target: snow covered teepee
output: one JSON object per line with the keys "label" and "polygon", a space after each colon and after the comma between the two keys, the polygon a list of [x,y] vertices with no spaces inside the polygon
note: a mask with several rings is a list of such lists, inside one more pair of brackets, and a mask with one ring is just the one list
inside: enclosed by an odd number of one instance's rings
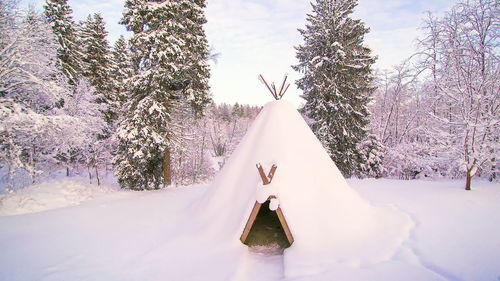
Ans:
{"label": "snow covered teepee", "polygon": [[[379,262],[390,258],[407,236],[412,224],[407,216],[392,209],[375,207],[364,200],[349,186],[318,140],[293,105],[283,100],[276,100],[265,105],[242,140],[205,195],[199,206],[208,222],[206,234],[211,233],[219,239],[229,240],[238,243],[249,224],[257,202],[261,203],[268,199],[277,199],[269,205],[271,209],[280,209],[292,236],[292,245],[284,251],[285,277],[317,273],[334,264],[362,264]],[[270,171],[273,165],[277,166],[269,184],[265,184],[254,166],[262,162],[263,170]]]}

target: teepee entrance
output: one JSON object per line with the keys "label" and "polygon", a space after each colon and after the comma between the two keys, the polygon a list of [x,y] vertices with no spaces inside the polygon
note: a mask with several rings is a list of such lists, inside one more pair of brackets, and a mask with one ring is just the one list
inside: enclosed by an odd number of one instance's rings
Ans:
{"label": "teepee entrance", "polygon": [[291,244],[287,237],[284,229],[283,228],[278,215],[276,211],[269,210],[269,205],[270,201],[268,200],[262,204],[260,209],[253,224],[252,225],[247,237],[243,243],[249,246],[254,246],[277,245],[282,248],[288,248]]}
{"label": "teepee entrance", "polygon": [[[271,200],[276,200],[275,196],[271,195],[264,203],[255,202],[255,203],[240,239],[245,245],[252,246],[261,245],[263,246],[276,244],[283,248],[287,248],[292,244],[294,240],[282,211],[280,207],[272,208]],[[261,165],[257,163],[257,167],[264,186],[270,184],[277,168],[277,166],[273,165],[268,175],[266,176]]]}

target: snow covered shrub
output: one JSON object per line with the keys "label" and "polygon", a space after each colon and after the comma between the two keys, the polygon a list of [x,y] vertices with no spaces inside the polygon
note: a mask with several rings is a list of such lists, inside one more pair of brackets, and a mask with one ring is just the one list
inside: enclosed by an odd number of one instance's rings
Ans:
{"label": "snow covered shrub", "polygon": [[208,180],[213,177],[216,171],[220,169],[245,134],[251,123],[259,111],[259,107],[253,107],[246,105],[232,105],[222,104],[208,106],[205,116],[195,117],[191,114],[176,114],[173,118],[178,129],[173,145],[172,154],[172,166],[173,180],[175,184],[190,184]]}
{"label": "snow covered shrub", "polygon": [[2,113],[1,120],[0,134],[8,145],[2,152],[6,163],[10,163],[12,169],[21,168],[27,170],[30,174],[34,183],[35,176],[43,170],[40,169],[49,170],[57,166],[62,159],[66,159],[65,165],[75,164],[81,155],[80,153],[85,146],[92,142],[92,131],[98,127],[98,123],[92,122],[92,119],[85,119],[78,116],[71,116],[62,112],[61,114],[47,115],[39,114],[28,108],[23,107],[9,99],[3,98],[0,101],[0,106]]}
{"label": "snow covered shrub", "polygon": [[366,177],[379,178],[385,176],[385,167],[383,166],[383,162],[385,155],[385,149],[376,136],[372,134],[370,134],[358,145],[358,149],[362,152],[358,170],[355,175],[361,178]]}
{"label": "snow covered shrub", "polygon": [[388,149],[384,159],[384,166],[387,170],[387,176],[395,178],[404,179],[433,178],[438,178],[446,176],[450,174],[450,163],[447,157],[444,157],[432,149],[429,145],[414,142],[412,143],[403,143],[397,146]]}
{"label": "snow covered shrub", "polygon": [[209,158],[209,151],[208,134],[209,136],[208,119],[206,116],[199,116],[197,117],[190,113],[191,109],[187,106],[183,111],[177,112],[173,117],[174,122],[177,126],[175,137],[172,144],[172,180],[174,184],[178,185],[198,183],[206,180],[212,177],[214,173]]}
{"label": "snow covered shrub", "polygon": [[208,118],[208,122],[210,143],[211,150],[210,151],[212,157],[223,158],[222,165],[231,154],[245,134],[253,120],[259,112],[260,108],[246,105],[242,106],[237,104],[233,105],[222,104],[213,106],[210,110]]}

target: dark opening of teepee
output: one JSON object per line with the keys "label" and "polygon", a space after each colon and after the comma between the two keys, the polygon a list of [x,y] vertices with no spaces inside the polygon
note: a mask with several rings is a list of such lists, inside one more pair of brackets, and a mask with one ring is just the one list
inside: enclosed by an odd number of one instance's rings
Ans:
{"label": "dark opening of teepee", "polygon": [[270,210],[269,205],[270,201],[268,200],[262,204],[260,209],[246,239],[244,243],[249,246],[258,246],[277,245],[282,248],[287,248],[291,245],[287,238],[285,231],[281,225],[280,220],[276,211]]}

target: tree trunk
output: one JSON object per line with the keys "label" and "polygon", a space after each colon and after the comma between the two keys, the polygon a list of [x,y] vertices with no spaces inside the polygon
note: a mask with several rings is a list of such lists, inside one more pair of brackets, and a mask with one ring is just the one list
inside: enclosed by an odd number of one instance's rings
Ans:
{"label": "tree trunk", "polygon": [[491,174],[489,178],[489,181],[492,182],[497,178],[496,160],[496,159],[494,156],[491,160],[492,164],[493,162],[491,169]]}
{"label": "tree trunk", "polygon": [[92,177],[91,172],[90,165],[86,166],[88,167],[89,183],[90,184],[92,184]]}
{"label": "tree trunk", "polygon": [[97,165],[93,166],[95,167],[95,173],[98,187],[99,185],[100,187],[100,180],[98,170]]}
{"label": "tree trunk", "polygon": [[167,147],[164,152],[163,167],[163,171],[164,185],[167,186],[171,184],[171,156],[170,149],[171,148]]}
{"label": "tree trunk", "polygon": [[12,191],[14,189],[13,176],[14,170],[11,165],[8,165],[8,186],[7,190],[10,191]]}
{"label": "tree trunk", "polygon": [[471,168],[467,170],[466,177],[466,181],[465,190],[471,190],[471,184],[472,176],[471,174],[472,168]]}
{"label": "tree trunk", "polygon": [[179,152],[179,158],[177,167],[176,180],[179,184],[180,181],[181,183],[185,180],[184,179],[185,172],[182,166],[183,162],[183,153],[181,149]]}
{"label": "tree trunk", "polygon": [[69,177],[70,175],[69,168],[67,165],[66,170],[66,176]]}
{"label": "tree trunk", "polygon": [[32,166],[31,177],[31,183],[34,184],[35,182],[36,173],[35,160],[35,146],[33,146],[32,149],[30,156],[31,159],[30,160]]}

